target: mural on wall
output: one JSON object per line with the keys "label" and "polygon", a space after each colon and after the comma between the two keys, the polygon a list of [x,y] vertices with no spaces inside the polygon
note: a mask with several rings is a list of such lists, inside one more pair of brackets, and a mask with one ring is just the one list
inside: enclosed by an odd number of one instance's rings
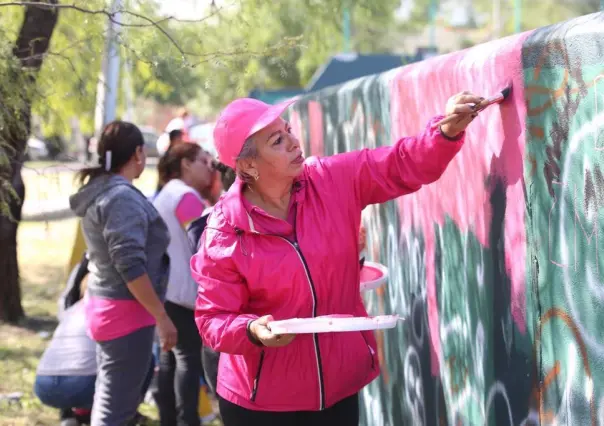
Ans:
{"label": "mural on wall", "polygon": [[438,182],[392,202],[367,208],[362,217],[367,228],[370,257],[390,267],[388,286],[364,297],[370,314],[395,313],[408,317],[402,326],[377,334],[383,374],[362,392],[362,416],[364,425],[604,425],[604,331],[603,261],[599,256],[600,209],[604,206],[604,47],[604,15],[597,14],[498,41],[356,81],[303,98],[289,114],[292,126],[303,142],[306,154],[323,155],[390,144],[402,136],[418,134],[432,116],[442,112],[448,97],[465,89],[487,97],[502,89],[510,79],[513,83],[513,93],[504,105],[485,109],[469,128],[465,146]]}
{"label": "mural on wall", "polygon": [[527,96],[527,128],[531,133],[525,169],[527,185],[527,229],[531,230],[528,239],[530,250],[526,265],[533,268],[536,325],[534,340],[542,381],[539,391],[542,419],[546,422],[556,421],[560,424],[604,425],[604,332],[602,328],[604,317],[603,259],[599,255],[599,234],[603,225],[601,209],[604,205],[604,177],[601,169],[604,164],[604,135],[602,131],[604,100],[604,43],[601,30],[593,31],[593,23],[602,24],[602,16],[590,20],[585,18],[565,24],[534,32],[522,50]]}

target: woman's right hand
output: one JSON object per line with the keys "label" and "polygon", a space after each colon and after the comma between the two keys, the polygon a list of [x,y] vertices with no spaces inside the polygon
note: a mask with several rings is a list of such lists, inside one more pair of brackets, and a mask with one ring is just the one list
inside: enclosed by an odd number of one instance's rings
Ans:
{"label": "woman's right hand", "polygon": [[472,122],[477,115],[475,108],[485,99],[468,91],[464,91],[448,99],[446,106],[446,116],[456,115],[460,118],[453,121],[442,125],[441,130],[445,135],[451,138],[457,137],[458,134],[465,130],[468,125]]}
{"label": "woman's right hand", "polygon": [[159,337],[161,349],[165,352],[169,351],[176,345],[177,341],[177,331],[174,325],[170,319],[167,314],[162,314],[157,320],[157,329]]}
{"label": "woman's right hand", "polygon": [[265,346],[270,347],[282,347],[291,343],[295,337],[295,334],[283,335],[274,335],[268,327],[269,322],[273,321],[273,318],[270,314],[253,321],[250,325],[250,331],[255,338]]}

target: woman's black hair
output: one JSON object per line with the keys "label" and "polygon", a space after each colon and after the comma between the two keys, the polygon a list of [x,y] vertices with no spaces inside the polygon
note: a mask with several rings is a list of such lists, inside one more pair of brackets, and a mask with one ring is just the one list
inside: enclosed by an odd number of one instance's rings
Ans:
{"label": "woman's black hair", "polygon": [[101,175],[118,172],[130,159],[135,154],[137,147],[144,146],[144,138],[139,128],[135,125],[131,123],[122,121],[113,121],[105,126],[101,134],[97,147],[98,161],[100,165],[82,169],[77,174],[77,178],[80,184],[84,184],[87,180],[91,180]]}
{"label": "woman's black hair", "polygon": [[166,153],[160,158],[158,165],[158,174],[159,184],[162,187],[171,180],[176,178],[180,178],[182,174],[181,165],[183,159],[187,159],[192,162],[194,162],[203,150],[199,145],[192,143],[185,143],[180,145],[174,146],[168,149]]}
{"label": "woman's black hair", "polygon": [[235,170],[224,164],[214,160],[213,165],[214,169],[220,172],[221,176],[222,186],[226,192],[234,182],[236,178],[236,174]]}

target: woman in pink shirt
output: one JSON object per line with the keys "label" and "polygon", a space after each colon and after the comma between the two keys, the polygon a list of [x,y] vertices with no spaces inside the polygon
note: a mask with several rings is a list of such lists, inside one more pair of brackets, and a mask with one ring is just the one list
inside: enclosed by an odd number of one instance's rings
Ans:
{"label": "woman in pink shirt", "polygon": [[189,243],[186,229],[191,222],[200,217],[207,206],[201,195],[212,185],[213,172],[211,158],[198,144],[187,143],[171,147],[160,160],[158,167],[160,179],[165,185],[155,198],[153,204],[167,225],[171,239],[167,249],[171,266],[166,295],[165,309],[178,331],[178,340],[176,346],[170,351],[161,353],[158,380],[158,403],[161,425],[196,426],[200,424],[198,409],[200,378],[203,374],[201,362],[201,340],[194,321],[194,310],[197,292],[197,286],[191,275],[189,264],[193,252]]}
{"label": "woman in pink shirt", "polygon": [[169,274],[170,265],[166,250],[170,239],[168,228],[155,208],[132,183],[144,171],[146,159],[143,136],[139,129],[131,123],[116,121],[107,125],[102,132],[98,146],[99,165],[81,170],[79,174],[83,186],[70,199],[70,207],[80,218],[89,256],[89,269],[86,305],[86,317],[89,334],[98,344],[98,370],[92,415],[92,426],[113,426],[126,424],[132,419],[141,400],[141,389],[151,362],[153,344],[156,327],[163,350],[170,350],[177,342],[176,330],[164,308],[163,302]]}
{"label": "woman in pink shirt", "polygon": [[214,141],[221,162],[237,170],[238,179],[214,207],[197,253],[191,261],[193,275],[199,285],[196,313],[196,322],[205,343],[221,353],[217,389],[221,413],[225,426],[261,425],[320,425],[357,426],[359,421],[358,392],[379,375],[376,341],[372,332],[305,334],[294,336],[273,335],[268,325],[272,319],[306,318],[336,314],[367,316],[359,291],[359,233],[362,209],[370,204],[381,203],[415,191],[439,178],[463,144],[465,127],[474,119],[472,106],[482,98],[463,92],[451,98],[446,108],[448,114],[460,114],[459,119],[440,128],[434,125],[441,117],[434,117],[419,136],[403,138],[391,146],[355,151],[329,157],[304,159],[299,144],[290,127],[280,116],[291,102],[270,106],[253,99],[238,99],[227,106],[216,123]]}

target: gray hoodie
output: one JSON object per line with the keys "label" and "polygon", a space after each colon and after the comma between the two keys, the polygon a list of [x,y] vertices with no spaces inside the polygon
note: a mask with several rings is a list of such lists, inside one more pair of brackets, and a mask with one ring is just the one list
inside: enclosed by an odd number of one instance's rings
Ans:
{"label": "gray hoodie", "polygon": [[87,286],[90,295],[114,299],[134,299],[127,287],[127,283],[147,273],[160,299],[164,299],[169,273],[169,259],[166,252],[170,239],[168,229],[158,212],[142,193],[127,180],[120,175],[102,175],[91,180],[76,193],[70,197],[70,206],[77,216],[82,217],[82,227],[89,256],[89,274]]}

